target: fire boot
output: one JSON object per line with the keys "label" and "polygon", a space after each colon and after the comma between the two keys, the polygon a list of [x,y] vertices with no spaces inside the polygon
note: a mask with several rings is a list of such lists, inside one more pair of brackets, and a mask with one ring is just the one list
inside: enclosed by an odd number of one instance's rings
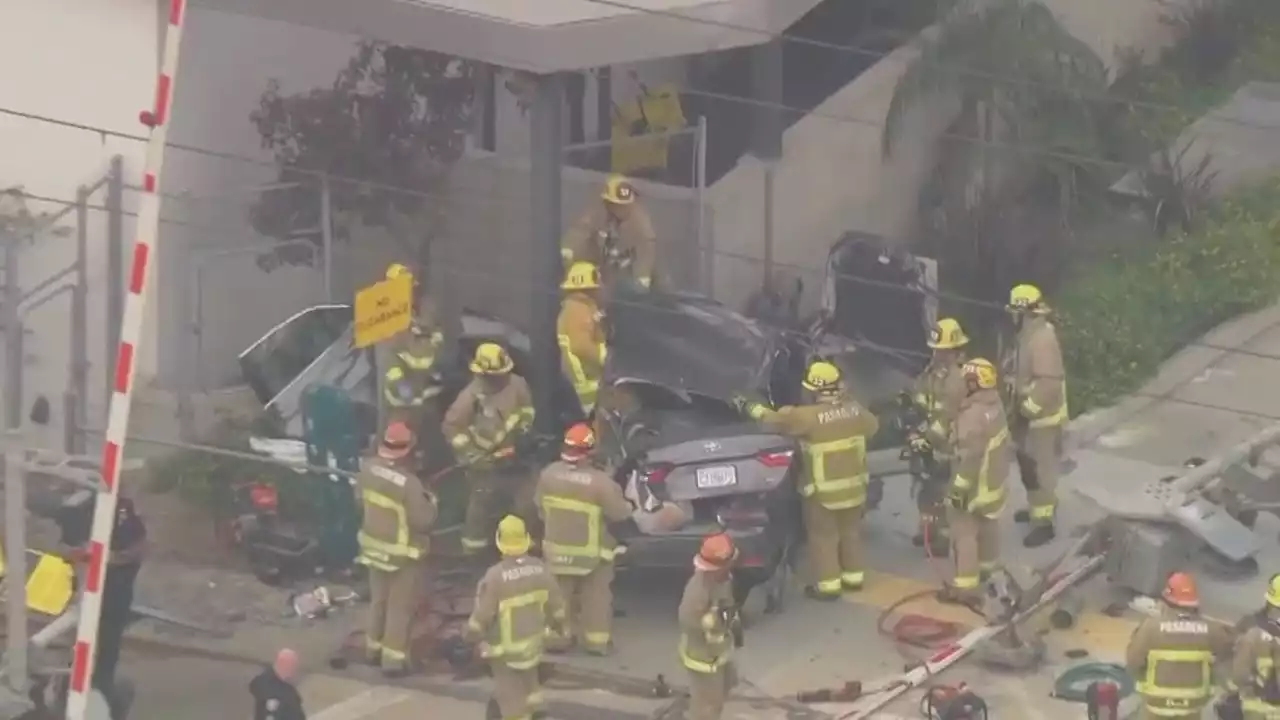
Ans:
{"label": "fire boot", "polygon": [[980,613],[982,601],[982,595],[980,587],[968,588],[959,588],[949,583],[945,583],[941,589],[935,594],[936,599],[942,604],[962,605]]}
{"label": "fire boot", "polygon": [[819,590],[816,586],[808,585],[804,589],[804,593],[809,599],[826,602],[833,602],[838,600],[843,596],[840,590],[833,592],[826,592]]}
{"label": "fire boot", "polygon": [[1039,547],[1048,543],[1055,539],[1056,535],[1055,529],[1052,523],[1034,525],[1023,540],[1023,546],[1029,548]]}

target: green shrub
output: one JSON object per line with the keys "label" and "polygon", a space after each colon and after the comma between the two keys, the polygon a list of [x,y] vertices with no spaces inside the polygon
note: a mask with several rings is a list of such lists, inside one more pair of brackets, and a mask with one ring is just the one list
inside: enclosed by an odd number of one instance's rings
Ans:
{"label": "green shrub", "polygon": [[1068,377],[1071,409],[1076,414],[1112,403],[1150,378],[1165,359],[1215,325],[1241,313],[1261,308],[1280,297],[1280,177],[1267,183],[1235,194],[1208,212],[1202,230],[1175,235],[1152,246],[1146,254],[1099,265],[1059,292],[1058,307]]}

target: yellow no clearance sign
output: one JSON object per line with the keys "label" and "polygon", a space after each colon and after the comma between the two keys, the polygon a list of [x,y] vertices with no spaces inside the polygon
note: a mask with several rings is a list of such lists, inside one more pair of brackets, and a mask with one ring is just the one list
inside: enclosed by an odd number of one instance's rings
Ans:
{"label": "yellow no clearance sign", "polygon": [[354,345],[359,348],[367,347],[387,339],[409,328],[412,312],[413,279],[409,274],[393,279],[385,280],[359,290],[356,295],[354,306]]}

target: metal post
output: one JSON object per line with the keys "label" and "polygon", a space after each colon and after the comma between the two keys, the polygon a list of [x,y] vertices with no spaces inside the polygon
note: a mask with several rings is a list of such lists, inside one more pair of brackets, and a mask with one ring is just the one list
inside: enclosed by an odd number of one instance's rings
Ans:
{"label": "metal post", "polygon": [[5,538],[7,589],[7,620],[6,671],[8,687],[20,696],[25,696],[28,686],[27,646],[28,640],[27,602],[25,584],[27,572],[25,547],[26,518],[25,479],[20,456],[19,431],[12,429],[4,436],[5,518]]}
{"label": "metal post", "polygon": [[532,368],[530,383],[534,391],[538,429],[549,434],[558,434],[560,430],[554,390],[560,382],[560,362],[556,331],[559,308],[559,281],[562,272],[560,251],[562,199],[561,195],[563,139],[562,130],[562,78],[557,75],[541,75],[536,78],[534,103],[531,109],[531,144],[530,189],[532,230],[530,279],[532,290],[531,352]]}
{"label": "metal post", "polygon": [[66,434],[69,441],[65,449],[70,455],[84,452],[82,436],[78,429],[84,425],[87,416],[88,374],[89,363],[87,346],[88,284],[87,270],[88,256],[88,207],[90,192],[88,188],[82,187],[77,190],[76,201],[76,255],[73,268],[72,313],[70,346],[71,352],[69,372],[72,401],[67,409],[73,414],[64,418],[64,422],[71,430]]}
{"label": "metal post", "polygon": [[5,243],[4,254],[4,295],[3,302],[5,317],[4,321],[6,358],[5,367],[5,427],[9,429],[21,427],[22,421],[23,358],[24,330],[21,322],[20,307],[22,292],[19,282],[19,267],[22,237],[6,237],[0,239]]}
{"label": "metal post", "polygon": [[[124,251],[123,206],[124,177],[122,156],[116,155],[111,160],[109,168],[106,195],[107,228],[106,341],[105,366],[106,372],[104,384],[105,390],[104,407],[110,403],[116,366],[124,304]],[[87,422],[87,418],[81,418],[81,422]]]}
{"label": "metal post", "polygon": [[321,199],[320,222],[322,241],[322,257],[324,294],[326,302],[335,302],[333,283],[333,234],[331,185],[327,175],[321,177]]}
{"label": "metal post", "polygon": [[762,261],[762,281],[764,289],[771,289],[780,290],[780,288],[772,288],[773,281],[774,253],[774,222],[775,176],[776,162],[768,159],[765,163],[763,181],[763,238]]}
{"label": "metal post", "polygon": [[710,297],[714,297],[714,241],[709,230],[706,191],[708,183],[707,174],[707,151],[708,125],[706,115],[699,116],[695,138],[696,145],[695,164],[695,193],[698,206],[697,217],[697,242],[702,254],[702,280],[703,292]]}
{"label": "metal post", "polygon": [[776,164],[782,157],[782,122],[781,111],[782,89],[782,47],[779,39],[775,38],[768,42],[752,49],[752,74],[753,96],[762,101],[751,113],[753,129],[753,154],[765,162],[763,196],[763,259],[762,276],[763,288],[771,288],[774,259],[774,192]]}

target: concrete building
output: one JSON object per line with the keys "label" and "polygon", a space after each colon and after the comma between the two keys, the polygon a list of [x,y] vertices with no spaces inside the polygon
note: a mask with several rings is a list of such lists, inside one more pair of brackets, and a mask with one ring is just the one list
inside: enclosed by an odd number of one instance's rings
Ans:
{"label": "concrete building", "polygon": [[[173,143],[268,162],[248,118],[269,78],[279,79],[285,91],[302,92],[328,84],[350,56],[358,35],[406,44],[431,38],[432,48],[524,70],[611,67],[612,101],[626,104],[645,86],[680,85],[733,50],[785,31],[820,2],[816,0],[633,0],[624,4],[578,0],[531,4],[508,0],[434,1],[200,0],[190,10],[170,132]],[[34,196],[69,202],[79,186],[101,177],[113,155],[122,155],[128,180],[139,176],[142,143],[110,134],[143,135],[136,115],[151,104],[164,18],[160,0],[13,0],[0,6],[0,56],[10,70],[0,77],[0,107],[67,124],[0,114],[0,186],[21,185]],[[197,390],[214,391],[236,383],[235,353],[290,313],[325,298],[319,268],[290,266],[263,273],[254,249],[266,241],[250,228],[247,216],[257,186],[277,179],[270,166],[175,148],[168,153],[163,187],[168,196],[158,250],[157,279],[138,368],[148,385],[166,392],[193,378]],[[912,48],[903,46],[866,70],[785,131],[774,197],[775,261],[818,272],[831,242],[848,229],[904,238],[910,234],[917,188],[928,169],[942,116],[917,118],[908,151],[884,164],[879,153],[880,127],[892,88]],[[494,156],[477,149],[459,170],[449,193],[452,239],[472,258],[504,258],[501,274],[477,264],[460,270],[494,276],[468,285],[468,302],[482,300],[524,273],[528,214],[523,158],[530,150],[527,117],[500,82],[495,107]],[[758,286],[763,245],[763,162],[730,154],[705,191],[706,215],[699,218],[695,189],[641,184],[671,219],[673,236],[703,220],[716,260],[689,279],[735,305]],[[1119,47],[1158,47],[1167,37],[1161,0],[1046,0],[1068,26],[1109,60]],[[58,395],[67,387],[67,303],[56,299],[27,317],[27,392]],[[90,418],[100,418],[105,394],[105,219],[90,211]],[[333,292],[341,296],[371,279],[398,250],[390,240],[340,254]],[[68,238],[49,238],[24,250],[22,284],[31,288],[67,261]],[[565,170],[565,211],[587,202],[599,174]],[[161,417],[173,408],[167,392],[143,395]],[[585,82],[583,105],[595,109],[599,84],[594,75]],[[474,198],[487,195],[517,206],[499,213]],[[598,114],[584,113],[585,138],[599,136]],[[492,308],[518,314],[523,297]],[[34,209],[57,210],[59,203],[31,202]],[[705,248],[692,248],[691,263],[698,264]],[[125,239],[132,235],[132,217],[125,217]],[[126,211],[137,194],[126,192]]]}

